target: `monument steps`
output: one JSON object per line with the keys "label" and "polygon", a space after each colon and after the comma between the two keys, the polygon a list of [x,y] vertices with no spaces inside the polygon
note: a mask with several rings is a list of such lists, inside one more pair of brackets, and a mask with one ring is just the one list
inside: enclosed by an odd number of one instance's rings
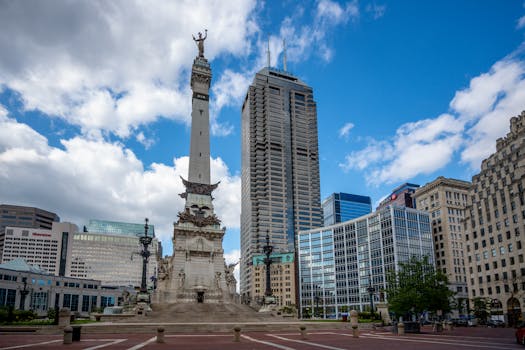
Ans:
{"label": "monument steps", "polygon": [[[260,313],[246,305],[230,303],[175,303],[171,304],[152,304],[152,311],[148,314],[147,319],[157,322],[184,322],[197,323],[230,322],[262,322],[266,321],[277,322],[285,321],[285,318],[269,313]],[[133,321],[144,321],[144,318],[136,317]],[[291,321],[288,317],[287,321]],[[130,323],[130,320],[125,321]]]}

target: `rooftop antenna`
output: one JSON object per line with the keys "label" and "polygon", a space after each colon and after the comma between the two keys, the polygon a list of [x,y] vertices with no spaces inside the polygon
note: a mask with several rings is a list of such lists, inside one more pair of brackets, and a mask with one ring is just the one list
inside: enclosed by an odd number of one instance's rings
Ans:
{"label": "rooftop antenna", "polygon": [[286,73],[287,69],[287,64],[286,47],[286,43],[284,38],[283,40],[283,69]]}
{"label": "rooftop antenna", "polygon": [[268,36],[267,47],[267,67],[270,68],[270,39]]}

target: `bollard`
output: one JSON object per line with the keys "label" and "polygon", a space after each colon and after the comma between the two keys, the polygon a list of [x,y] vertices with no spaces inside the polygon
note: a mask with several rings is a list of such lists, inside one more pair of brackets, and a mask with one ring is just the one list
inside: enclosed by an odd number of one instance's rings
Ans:
{"label": "bollard", "polygon": [[299,327],[302,339],[307,339],[307,335],[306,326],[302,325]]}
{"label": "bollard", "polygon": [[68,326],[64,327],[64,333],[63,344],[72,344],[73,340],[73,329],[71,326]]}
{"label": "bollard", "polygon": [[398,323],[398,335],[404,335],[405,333],[405,326],[403,322],[402,321]]}
{"label": "bollard", "polygon": [[164,336],[164,328],[162,327],[158,327],[157,330],[156,343],[165,343]]}
{"label": "bollard", "polygon": [[238,327],[234,327],[234,342],[240,342],[240,336],[241,328],[237,326]]}
{"label": "bollard", "polygon": [[358,312],[355,310],[351,310],[350,313],[350,318],[352,330],[352,335],[354,338],[358,338],[359,337],[358,322]]}

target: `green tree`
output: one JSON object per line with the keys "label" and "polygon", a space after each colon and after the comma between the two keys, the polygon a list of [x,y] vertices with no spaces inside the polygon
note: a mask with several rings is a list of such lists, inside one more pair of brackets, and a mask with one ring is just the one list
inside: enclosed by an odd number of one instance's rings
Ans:
{"label": "green tree", "polygon": [[485,298],[478,297],[473,299],[473,312],[475,317],[479,319],[482,324],[485,324],[489,315],[489,311],[487,306],[489,301]]}
{"label": "green tree", "polygon": [[437,271],[429,261],[427,256],[422,259],[413,256],[408,262],[400,263],[398,271],[392,270],[387,273],[387,294],[389,309],[399,316],[405,316],[411,312],[419,314],[424,311],[435,312],[440,309],[445,313],[451,311],[451,297],[455,294],[447,287],[448,283],[447,276],[440,271]]}

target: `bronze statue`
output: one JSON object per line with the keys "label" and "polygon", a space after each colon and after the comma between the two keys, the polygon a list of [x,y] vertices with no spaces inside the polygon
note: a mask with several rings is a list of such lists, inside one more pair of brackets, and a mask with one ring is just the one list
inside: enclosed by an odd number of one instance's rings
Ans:
{"label": "bronze statue", "polygon": [[192,35],[194,41],[195,41],[199,51],[199,57],[204,57],[204,41],[207,37],[207,29],[205,29],[205,35],[203,38],[201,32],[198,33],[198,39],[194,38],[196,37]]}

